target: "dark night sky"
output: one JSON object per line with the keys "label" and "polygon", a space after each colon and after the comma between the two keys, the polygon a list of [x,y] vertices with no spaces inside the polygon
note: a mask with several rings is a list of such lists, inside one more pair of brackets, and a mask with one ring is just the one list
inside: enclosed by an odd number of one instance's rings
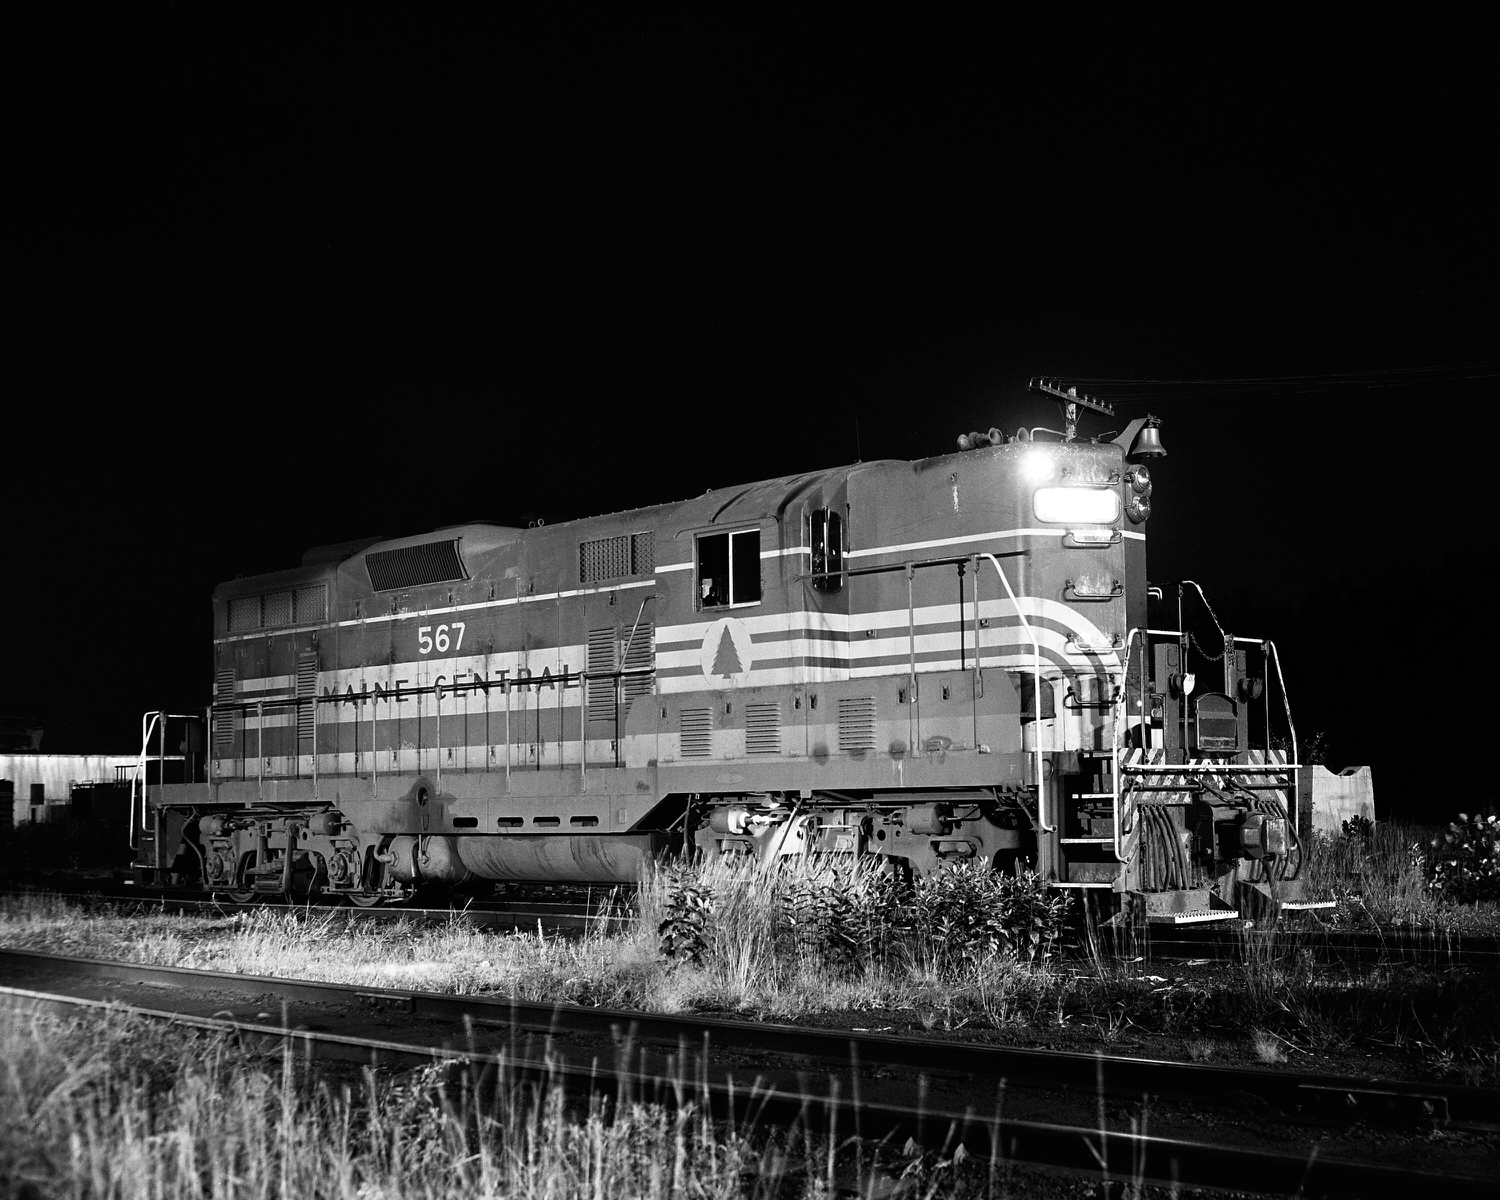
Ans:
{"label": "dark night sky", "polygon": [[359,26],[245,31],[75,27],[34,31],[10,174],[13,217],[0,709],[41,721],[50,752],[129,748],[144,708],[201,708],[210,690],[209,592],[222,579],[295,565],[309,545],[469,520],[585,516],[843,461],[946,453],[961,430],[1057,423],[1054,405],[1025,391],[1033,374],[1087,381],[1084,389],[1123,401],[1118,423],[1151,410],[1164,419],[1149,544],[1152,582],[1198,579],[1232,631],[1277,639],[1300,729],[1326,732],[1332,764],[1374,763],[1380,803],[1434,815],[1494,800],[1471,789],[1470,745],[1487,737],[1467,715],[1491,673],[1462,669],[1493,624],[1482,563],[1495,557],[1483,448],[1500,359],[1493,186],[1480,181],[1492,155],[1496,95],[1472,28],[1298,29],[1073,29],[769,26],[750,8],[690,20],[472,29]]}

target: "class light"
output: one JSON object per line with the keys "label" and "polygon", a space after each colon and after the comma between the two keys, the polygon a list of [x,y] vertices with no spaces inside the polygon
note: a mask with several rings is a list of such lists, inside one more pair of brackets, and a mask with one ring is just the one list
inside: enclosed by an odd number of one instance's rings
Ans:
{"label": "class light", "polygon": [[1051,523],[1110,525],[1118,519],[1120,511],[1119,495],[1114,489],[1079,487],[1041,487],[1034,494],[1034,512],[1039,521]]}
{"label": "class light", "polygon": [[1051,454],[1042,450],[1032,450],[1025,455],[1021,463],[1021,471],[1024,479],[1031,484],[1045,483],[1055,478],[1058,468],[1056,458]]}

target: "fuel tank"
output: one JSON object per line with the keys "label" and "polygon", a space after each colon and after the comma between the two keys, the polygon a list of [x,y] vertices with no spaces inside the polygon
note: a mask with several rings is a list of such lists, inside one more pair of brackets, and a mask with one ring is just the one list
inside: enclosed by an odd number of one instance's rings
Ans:
{"label": "fuel tank", "polygon": [[625,884],[637,883],[644,864],[661,857],[668,845],[664,832],[591,835],[524,835],[453,838],[461,864],[476,877],[500,881],[546,881]]}

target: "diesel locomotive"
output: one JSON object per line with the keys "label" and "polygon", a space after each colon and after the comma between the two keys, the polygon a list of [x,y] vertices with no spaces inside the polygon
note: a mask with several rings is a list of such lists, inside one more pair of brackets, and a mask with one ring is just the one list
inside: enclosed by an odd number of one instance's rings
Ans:
{"label": "diesel locomotive", "polygon": [[924,873],[979,858],[998,870],[1035,869],[1047,880],[1158,922],[1187,923],[1311,905],[1301,890],[1295,756],[1272,749],[1272,721],[1291,729],[1273,643],[1223,633],[1196,585],[1151,588],[1145,566],[1153,462],[1164,455],[1155,418],[1134,421],[1118,436],[1080,437],[1079,409],[1108,407],[1044,381],[1062,407],[1065,429],[963,435],[957,451],[918,461],[874,461],[721,489],[684,501],[536,528],[467,523],[416,536],[314,548],[296,569],[226,582],[213,593],[213,701],[201,714],[147,713],[131,816],[137,880],[227,894],[341,898],[363,906],[406,898],[418,885],[517,882],[633,883],[649,862],[683,851],[770,863],[787,855],[844,856],[876,868]]}

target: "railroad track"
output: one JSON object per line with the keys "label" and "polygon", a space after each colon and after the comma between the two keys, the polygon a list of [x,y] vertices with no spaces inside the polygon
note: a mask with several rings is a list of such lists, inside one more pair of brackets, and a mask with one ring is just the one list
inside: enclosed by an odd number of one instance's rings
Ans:
{"label": "railroad track", "polygon": [[146,905],[156,911],[208,915],[265,909],[287,911],[352,922],[386,922],[403,919],[432,924],[460,921],[471,926],[504,930],[544,930],[548,932],[573,932],[618,929],[634,918],[627,906],[599,901],[485,901],[461,906],[427,907],[400,905],[365,908],[351,906],[311,905],[276,899],[259,899],[241,904],[224,897],[202,898],[129,888],[82,893],[40,889],[6,894],[42,894],[85,906],[127,904]]}
{"label": "railroad track", "polygon": [[[1147,932],[1139,936],[1107,930],[1101,940],[1101,952],[1124,961],[1207,959],[1211,961],[1273,960],[1297,954],[1309,954],[1314,961],[1354,966],[1387,963],[1439,969],[1500,967],[1500,938],[1431,932],[1330,930],[1298,924],[1266,929],[1199,927]],[[437,907],[398,905],[369,908],[311,905],[264,898],[240,905],[225,897],[201,898],[162,891],[119,886],[83,892],[40,888],[28,889],[82,904],[109,902],[149,904],[164,911],[188,913],[232,912],[260,908],[306,911],[353,921],[385,921],[406,919],[435,924],[455,920],[483,928],[564,932],[620,928],[634,918],[629,898],[612,900],[606,893],[588,900],[485,900]]]}
{"label": "railroad track", "polygon": [[[11,984],[0,993],[12,1006],[53,1007],[124,1002],[151,1016],[295,1044],[309,1056],[411,1063],[460,1054],[475,1066],[570,1088],[672,1102],[686,1081],[718,1114],[744,1116],[749,1098],[762,1121],[810,1123],[817,1132],[906,1139],[949,1151],[960,1141],[971,1154],[1192,1186],[1241,1188],[1308,1195],[1393,1195],[1396,1188],[1442,1187],[1444,1197],[1492,1191],[1495,1133],[1500,1130],[1500,1091],[1439,1084],[1416,1084],[1004,1048],[846,1032],[315,983],[0,951],[0,974]],[[1450,1139],[1475,1141],[1467,1173],[1443,1174],[1328,1152],[1314,1134],[1348,1123],[1444,1131]],[[1256,1114],[1281,1132],[1243,1134],[1232,1147],[1181,1136],[1141,1136],[1117,1113],[1106,1121],[1103,1109],[1152,1096],[1152,1124],[1161,1128],[1161,1103],[1214,1104]],[[1029,1087],[1063,1098],[1040,1110],[1022,1098]],[[1071,1120],[1028,1119],[1038,1111],[1074,1114]]]}
{"label": "railroad track", "polygon": [[1420,931],[1340,930],[1296,925],[1262,929],[1224,928],[1184,928],[1137,937],[1113,936],[1104,940],[1105,951],[1124,957],[1203,958],[1219,961],[1272,960],[1294,954],[1308,954],[1316,962],[1355,965],[1386,963],[1445,968],[1459,967],[1486,968],[1500,965],[1500,938]]}

